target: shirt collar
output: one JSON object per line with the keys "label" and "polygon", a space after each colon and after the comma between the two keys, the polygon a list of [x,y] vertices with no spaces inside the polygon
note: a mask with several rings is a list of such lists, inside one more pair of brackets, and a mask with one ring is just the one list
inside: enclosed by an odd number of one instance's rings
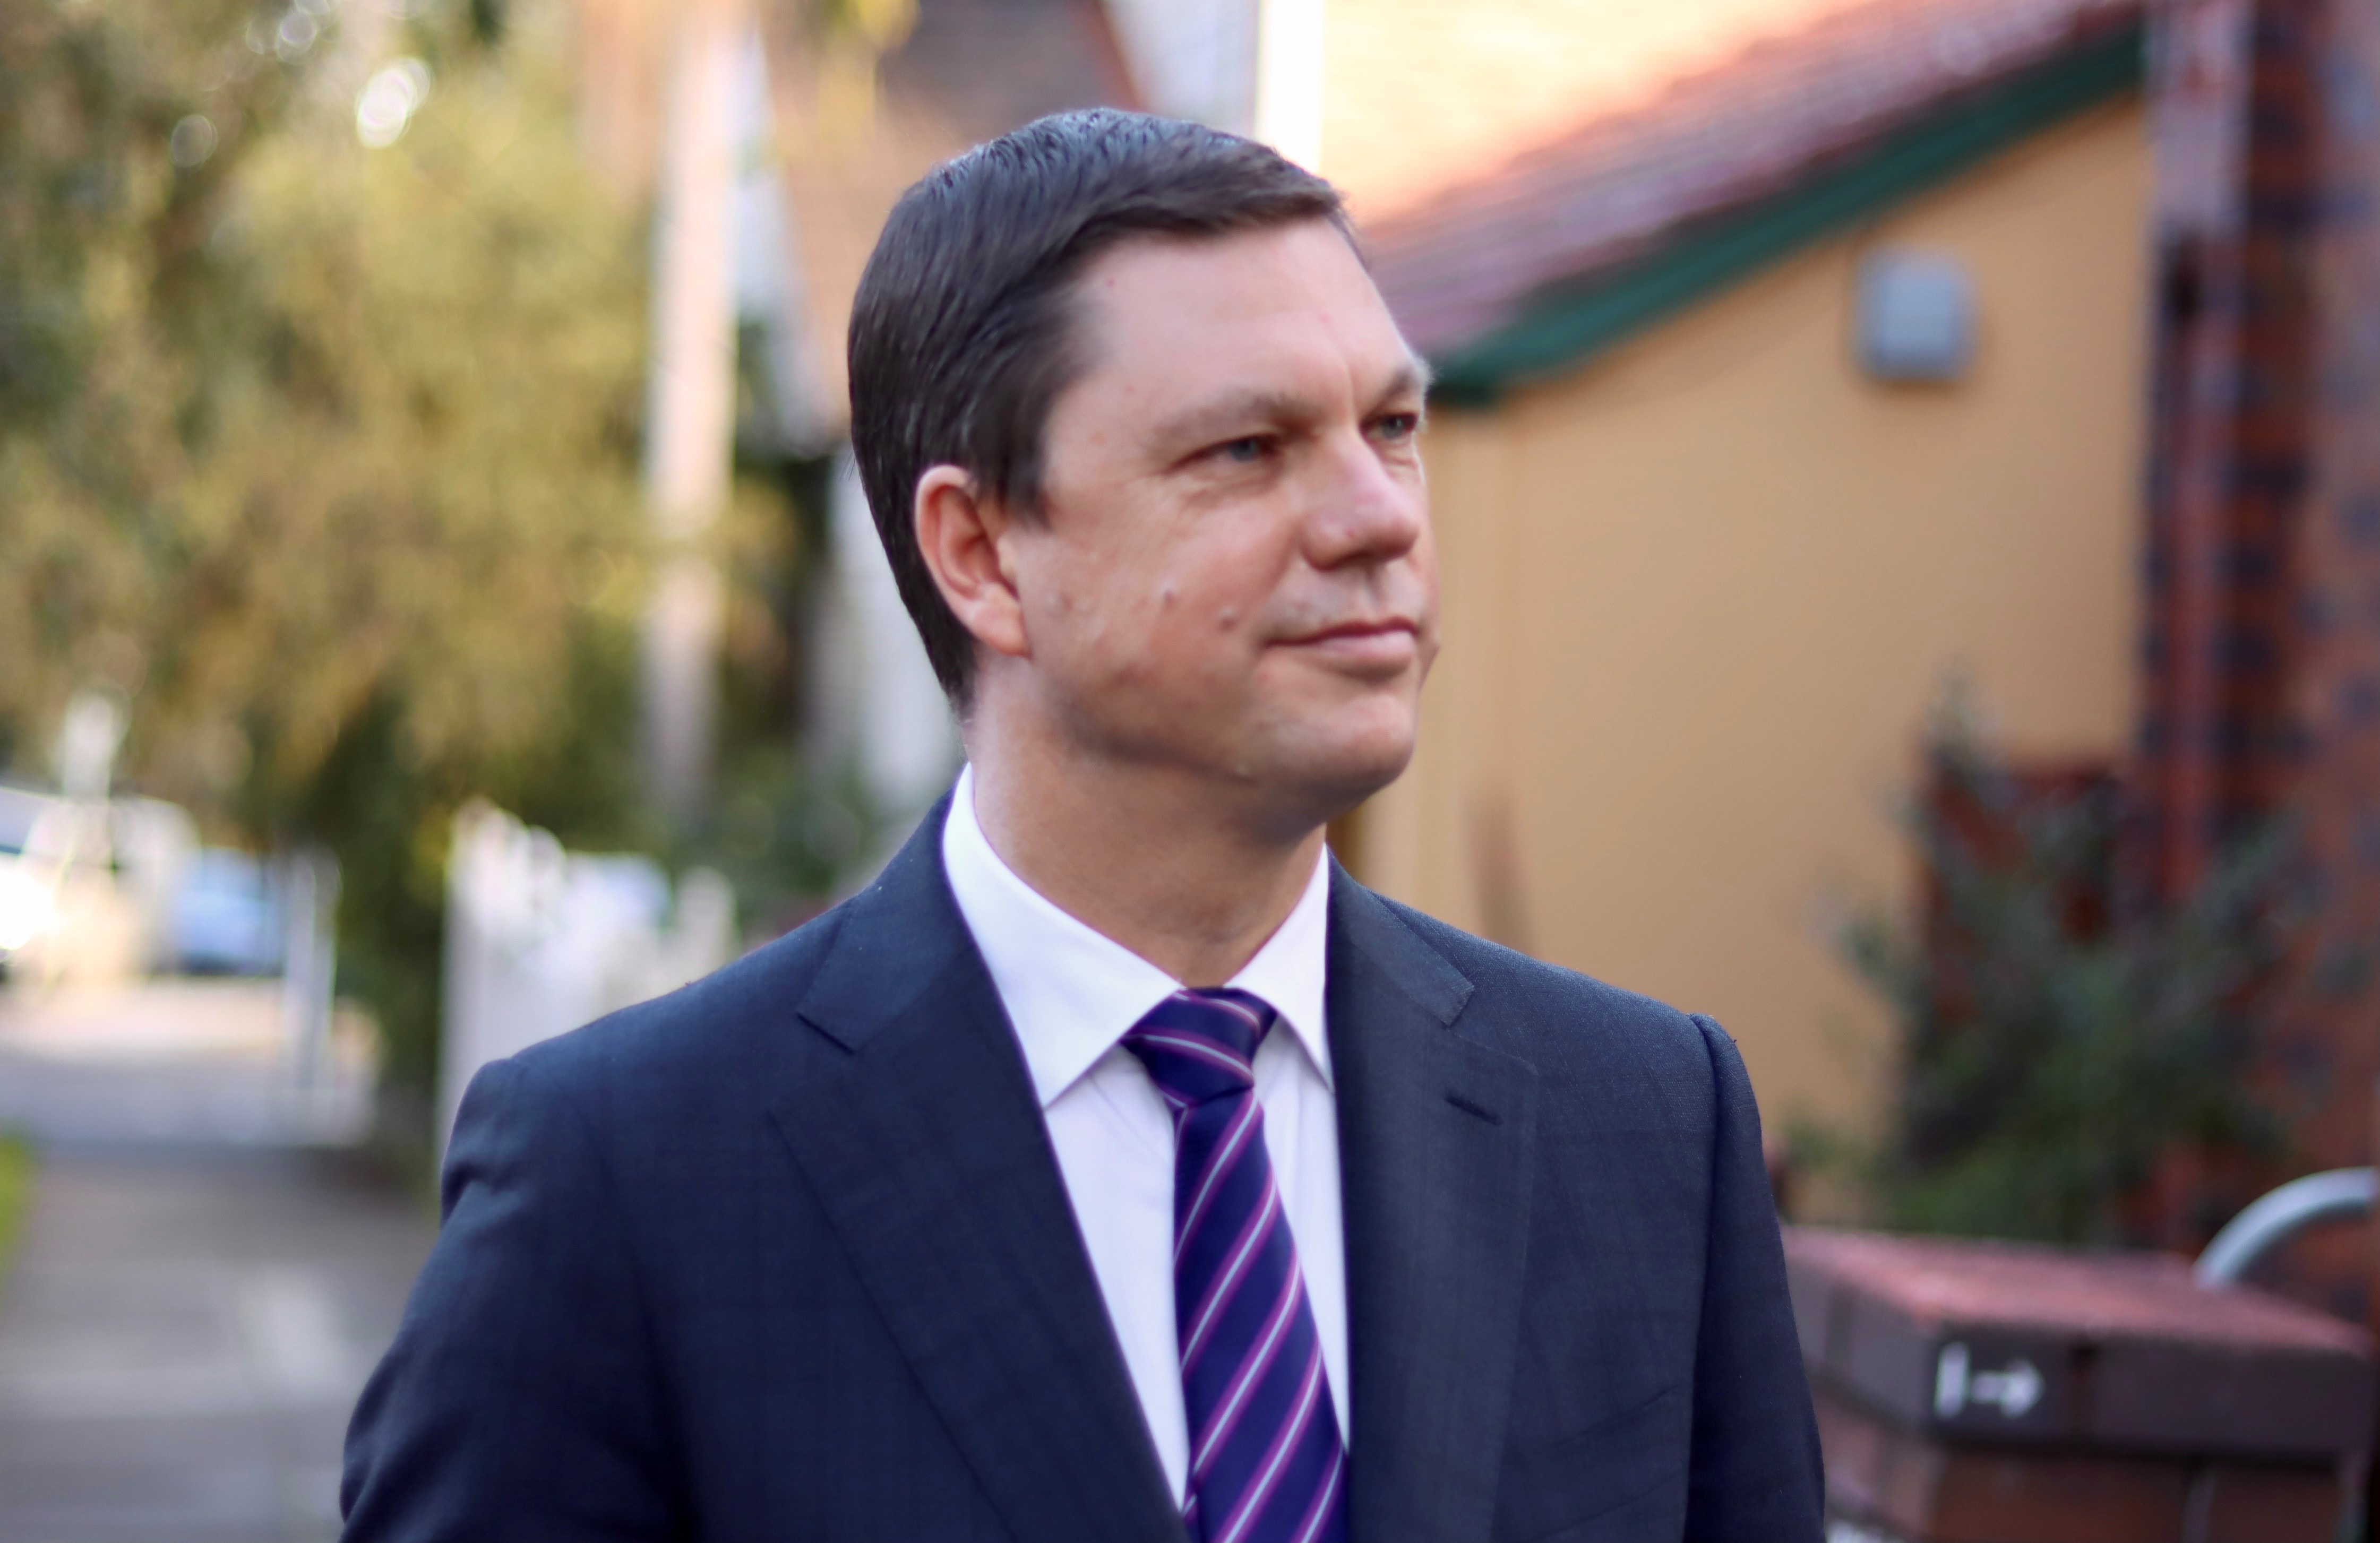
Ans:
{"label": "shirt collar", "polygon": [[[961,772],[941,835],[944,865],[954,896],[1017,1034],[1039,1100],[1045,1109],[1084,1075],[1149,1010],[1182,986],[1165,972],[1055,905],[1014,873],[991,847],[974,813],[971,767]],[[1271,1005],[1329,1087],[1332,1082],[1324,1014],[1330,861],[1323,854],[1292,913],[1229,984],[1254,993]]]}

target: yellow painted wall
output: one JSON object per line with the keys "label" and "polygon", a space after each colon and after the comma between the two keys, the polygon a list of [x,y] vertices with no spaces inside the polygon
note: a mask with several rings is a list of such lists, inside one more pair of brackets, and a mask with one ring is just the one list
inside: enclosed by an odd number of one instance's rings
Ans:
{"label": "yellow painted wall", "polygon": [[[1866,1120],[1879,1109],[1883,1019],[1833,955],[1822,921],[1830,900],[1905,890],[1911,863],[1890,813],[1910,784],[1918,731],[1949,671],[1968,674],[2008,746],[2021,753],[2119,755],[2131,731],[2138,468],[2144,389],[2146,150],[2138,106],[2122,103],[2070,123],[1862,230],[1810,250],[1489,414],[1441,414],[1427,444],[1443,574],[1447,649],[1426,695],[1423,743],[1409,773],[1365,811],[1363,862],[1373,882],[1459,925],[1515,937],[1536,954],[1718,1017],[1741,1041],[1773,1131],[1796,1115]],[[1938,249],[1962,258],[1977,281],[1982,344],[1971,377],[1951,388],[1880,387],[1857,371],[1849,346],[1854,263],[1876,242]]]}

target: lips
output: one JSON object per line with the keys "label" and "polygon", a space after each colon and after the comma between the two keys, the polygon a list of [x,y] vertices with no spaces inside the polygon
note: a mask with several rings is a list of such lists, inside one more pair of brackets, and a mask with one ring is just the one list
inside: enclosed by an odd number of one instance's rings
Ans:
{"label": "lips", "polygon": [[1348,621],[1282,640],[1290,646],[1307,646],[1344,640],[1354,641],[1394,637],[1412,638],[1418,636],[1417,624],[1402,616],[1373,620]]}
{"label": "lips", "polygon": [[1382,684],[1402,677],[1418,662],[1421,650],[1417,623],[1400,617],[1343,622],[1284,640],[1282,646],[1295,650],[1295,656],[1356,678]]}

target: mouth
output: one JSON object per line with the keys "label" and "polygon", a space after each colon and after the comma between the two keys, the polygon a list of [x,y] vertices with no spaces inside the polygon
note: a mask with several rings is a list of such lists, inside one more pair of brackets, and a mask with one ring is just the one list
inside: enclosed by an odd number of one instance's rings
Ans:
{"label": "mouth", "polygon": [[1414,659],[1418,648],[1418,626],[1404,616],[1350,620],[1282,639],[1281,645],[1354,666],[1401,669]]}

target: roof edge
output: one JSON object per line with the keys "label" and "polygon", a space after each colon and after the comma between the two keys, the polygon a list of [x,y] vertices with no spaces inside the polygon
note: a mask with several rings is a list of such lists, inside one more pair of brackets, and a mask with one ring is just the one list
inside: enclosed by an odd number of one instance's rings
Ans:
{"label": "roof edge", "polygon": [[1839,160],[1792,186],[1700,222],[1652,251],[1633,257],[1586,281],[1542,292],[1510,320],[1436,358],[1432,400],[1452,407],[1493,407],[1511,387],[1567,371],[1700,300],[1864,218],[1930,189],[2019,142],[2140,86],[2144,74],[2145,26],[2136,18],[2037,65],[1938,107],[1852,156]]}

